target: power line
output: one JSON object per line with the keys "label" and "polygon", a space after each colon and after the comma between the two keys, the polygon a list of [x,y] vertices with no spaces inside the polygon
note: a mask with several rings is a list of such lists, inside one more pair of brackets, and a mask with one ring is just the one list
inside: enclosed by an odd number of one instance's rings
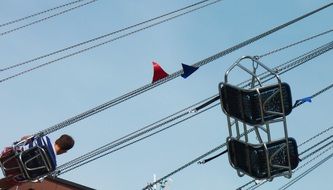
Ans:
{"label": "power line", "polygon": [[31,15],[27,16],[21,18],[6,22],[7,23],[0,24],[0,28],[6,26],[16,23],[20,22],[24,20],[32,18],[37,16],[40,15],[53,11],[59,9],[75,4],[86,0],[75,0],[77,1],[73,1],[69,3],[60,5],[61,6],[54,7],[50,9],[44,10],[40,12],[35,13]]}
{"label": "power line", "polygon": [[87,2],[71,8],[65,10],[54,14],[43,18],[29,23],[12,29],[8,30],[4,32],[0,33],[0,36],[3,36],[8,34],[22,29],[35,24],[40,23],[44,21],[48,20],[54,17],[59,16],[66,13],[74,10],[87,5],[92,3],[98,0],[93,0],[88,2]]}

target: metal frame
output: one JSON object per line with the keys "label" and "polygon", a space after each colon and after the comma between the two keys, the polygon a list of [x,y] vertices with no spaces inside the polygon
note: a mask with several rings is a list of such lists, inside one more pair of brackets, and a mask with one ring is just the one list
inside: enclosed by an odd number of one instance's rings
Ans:
{"label": "metal frame", "polygon": [[[23,182],[24,181],[33,180],[37,180],[46,176],[48,174],[44,175],[40,175],[36,177],[30,176],[29,172],[38,170],[42,169],[46,169],[46,171],[51,172],[52,170],[52,166],[51,161],[48,154],[43,147],[37,146],[36,146],[24,151],[20,151],[19,147],[27,140],[24,140],[13,144],[12,148],[13,152],[13,155],[4,160],[5,161],[0,162],[0,165],[2,169],[3,175],[6,176],[10,170],[19,170],[20,174],[15,175],[14,178],[17,181]],[[37,149],[38,154],[24,161],[24,154],[34,149]],[[28,167],[29,163],[30,163],[36,159],[42,159],[42,161],[43,165],[36,167]],[[9,168],[5,167],[6,163],[13,160],[14,159],[17,164],[17,166]],[[23,180],[18,180],[20,175],[21,177],[22,175]]]}
{"label": "metal frame", "polygon": [[[19,154],[18,150],[13,151],[13,155],[4,160],[5,161],[0,162],[0,167],[1,165],[2,172],[4,176],[7,176],[8,172],[10,172],[12,170],[19,170],[20,172],[20,173],[14,176],[13,175],[13,179],[17,181],[16,179],[20,176],[23,176],[23,171],[21,166],[20,165],[19,160],[18,162],[17,157]],[[6,168],[5,166],[7,162],[9,162],[14,159],[17,164],[17,166],[15,167]]]}
{"label": "metal frame", "polygon": [[[224,82],[219,83],[219,87],[221,102],[221,106],[224,113],[226,114],[229,134],[227,141],[231,138],[235,138],[240,140],[241,136],[240,133],[241,129],[240,125],[242,124],[242,127],[244,131],[244,135],[245,143],[249,143],[249,138],[247,132],[248,127],[246,125],[250,125],[236,118],[230,116],[227,112],[223,107],[221,89],[223,85],[230,85],[228,82],[228,77],[232,70],[237,67],[249,74],[252,78],[249,89],[240,89],[244,91],[249,90],[256,91],[259,99],[260,105],[260,110],[262,119],[262,123],[258,125],[251,125],[255,130],[257,138],[261,144],[265,147],[267,163],[271,163],[271,161],[283,148],[279,149],[270,156],[265,142],[262,139],[259,130],[260,129],[266,134],[267,138],[267,143],[272,142],[272,137],[270,131],[270,124],[273,123],[282,122],[284,133],[284,137],[286,144],[287,148],[288,168],[287,166],[288,171],[283,173],[282,175],[288,178],[290,178],[292,174],[291,164],[290,157],[290,152],[288,144],[288,134],[286,118],[286,114],[284,106],[284,101],[282,87],[282,83],[280,78],[278,74],[273,70],[269,68],[259,61],[257,58],[249,56],[243,56],[234,63],[225,73],[224,78]],[[276,79],[278,84],[279,88],[275,93],[264,102],[262,102],[262,95],[260,92],[260,88],[263,87],[260,77],[256,73],[256,71],[259,66],[265,70]],[[269,100],[275,96],[273,95],[280,92],[280,96],[281,106],[282,112],[275,112],[264,109]],[[277,119],[275,119],[268,121],[264,121],[264,113],[275,114],[281,116]],[[241,60],[242,61],[247,59],[252,61],[252,71],[241,64]],[[267,180],[271,180],[278,175],[271,176],[272,167],[279,167],[279,166],[268,164],[267,167],[269,176]],[[237,174],[241,177],[245,174],[241,171],[237,170]],[[234,137],[232,127],[234,125],[236,132]],[[230,154],[229,156],[229,163],[230,161]],[[234,122],[230,121],[234,119]]]}
{"label": "metal frame", "polygon": [[[37,146],[32,148],[38,148],[38,154],[31,158],[30,158],[24,162],[22,156],[26,151],[30,151],[32,149],[29,149],[21,153],[18,158],[19,158],[20,164],[22,164],[25,177],[30,180],[34,180],[37,178],[35,178],[29,174],[29,172],[34,171],[41,169],[45,169],[49,172],[52,170],[51,163],[46,151],[41,147]],[[38,167],[28,167],[29,163],[33,162],[35,159],[39,159],[37,158],[42,159],[43,163],[43,165]],[[42,177],[45,175],[37,177],[38,178]]]}

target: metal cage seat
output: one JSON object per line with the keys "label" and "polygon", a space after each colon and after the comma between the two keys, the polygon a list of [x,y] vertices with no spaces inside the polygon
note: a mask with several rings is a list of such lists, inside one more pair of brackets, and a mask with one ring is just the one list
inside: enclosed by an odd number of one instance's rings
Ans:
{"label": "metal cage seat", "polygon": [[13,152],[9,155],[1,159],[1,164],[3,172],[5,176],[13,176],[15,180],[19,181],[34,180],[38,179],[45,176],[50,172],[55,170],[55,166],[52,161],[52,159],[46,146],[36,146],[24,151],[17,150]]}
{"label": "metal cage seat", "polygon": [[[239,172],[246,174],[256,179],[272,179],[273,177],[290,175],[290,171],[297,167],[299,162],[297,146],[295,139],[291,138],[288,138],[288,149],[287,147],[287,143],[285,139],[274,141],[268,143],[256,144],[251,144],[235,138],[228,138],[227,142],[229,159],[230,164]],[[289,148],[289,159],[287,151]]]}
{"label": "metal cage seat", "polygon": [[4,176],[6,177],[11,176],[15,178],[17,178],[20,176],[22,176],[22,170],[18,161],[17,156],[21,151],[19,150],[14,151],[13,149],[8,149],[10,150],[6,150],[4,154],[1,155],[0,161],[0,165]]}
{"label": "metal cage seat", "polygon": [[267,122],[287,115],[291,113],[292,109],[292,104],[291,91],[289,85],[286,83],[275,84],[267,86],[257,88],[247,89],[243,89],[233,85],[226,83],[220,83],[219,88],[220,96],[222,104],[223,111],[229,116],[239,120],[250,125],[262,125]]}

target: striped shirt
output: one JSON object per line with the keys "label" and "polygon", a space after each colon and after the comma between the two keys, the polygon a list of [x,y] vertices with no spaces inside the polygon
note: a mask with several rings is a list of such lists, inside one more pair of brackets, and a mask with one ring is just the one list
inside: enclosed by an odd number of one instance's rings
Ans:
{"label": "striped shirt", "polygon": [[49,137],[48,136],[44,136],[42,137],[32,138],[32,139],[28,141],[28,142],[24,147],[23,145],[23,150],[26,150],[36,146],[42,147],[46,147],[46,149],[47,149],[51,159],[51,162],[52,168],[56,168],[57,164],[56,161],[56,157],[54,148],[52,143],[51,142]]}

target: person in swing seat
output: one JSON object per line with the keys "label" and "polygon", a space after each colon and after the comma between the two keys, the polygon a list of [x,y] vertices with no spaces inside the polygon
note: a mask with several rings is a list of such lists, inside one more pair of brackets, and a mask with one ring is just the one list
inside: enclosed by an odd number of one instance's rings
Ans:
{"label": "person in swing seat", "polygon": [[17,167],[17,169],[9,170],[5,172],[5,177],[0,180],[0,190],[7,189],[17,185],[21,182],[27,180],[21,175],[22,171],[19,169],[19,165],[16,159],[8,159],[14,156],[16,151],[20,153],[27,150],[31,149],[37,146],[42,147],[47,150],[47,154],[49,155],[52,170],[56,170],[55,169],[57,165],[56,156],[65,153],[73,147],[75,143],[74,139],[70,136],[66,134],[62,134],[53,144],[48,136],[37,137],[29,136],[25,136],[20,139],[25,142],[20,146],[15,147],[16,150],[13,149],[13,147],[6,147],[0,155],[1,166],[8,168],[13,168]]}

